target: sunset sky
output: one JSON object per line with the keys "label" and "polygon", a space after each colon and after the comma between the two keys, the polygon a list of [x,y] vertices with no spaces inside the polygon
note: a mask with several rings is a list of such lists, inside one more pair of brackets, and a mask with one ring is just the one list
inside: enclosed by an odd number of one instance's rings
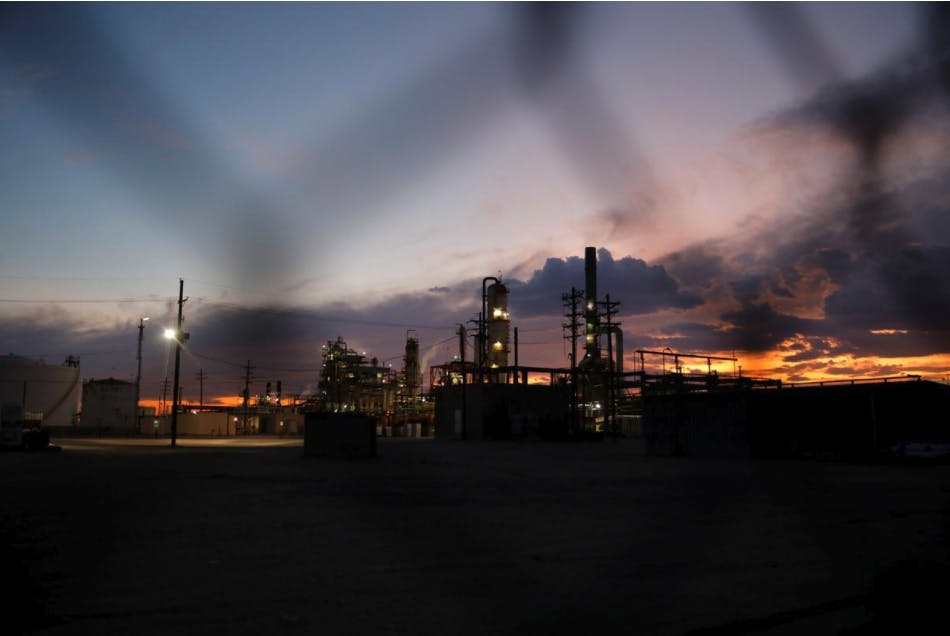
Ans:
{"label": "sunset sky", "polygon": [[69,354],[80,356],[83,377],[134,379],[138,318],[147,315],[142,395],[153,398],[171,365],[160,328],[173,324],[179,277],[185,280],[188,349],[183,358],[184,397],[197,400],[197,370],[208,372],[207,395],[236,396],[246,360],[255,366],[253,391],[282,378],[286,393],[304,393],[318,382],[321,344],[340,335],[354,348],[399,367],[407,329],[415,329],[426,363],[441,363],[455,354],[454,329],[478,312],[481,278],[500,275],[510,288],[512,324],[521,330],[521,362],[534,365],[566,366],[560,296],[574,286],[582,289],[584,246],[600,247],[600,293],[619,301],[627,351],[642,347],[738,356],[745,373],[793,381],[918,373],[942,381],[950,374],[950,88],[947,9],[907,3],[860,3],[754,6],[719,3],[601,4],[547,8],[510,4],[86,3],[3,5],[0,14],[0,351],[60,363]]}

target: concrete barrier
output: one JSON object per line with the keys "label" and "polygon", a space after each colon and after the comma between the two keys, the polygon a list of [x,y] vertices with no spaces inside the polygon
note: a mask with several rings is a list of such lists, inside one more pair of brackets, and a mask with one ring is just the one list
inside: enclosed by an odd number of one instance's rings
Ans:
{"label": "concrete barrier", "polygon": [[304,456],[355,458],[368,458],[376,456],[376,423],[372,417],[348,414],[306,414],[304,441]]}

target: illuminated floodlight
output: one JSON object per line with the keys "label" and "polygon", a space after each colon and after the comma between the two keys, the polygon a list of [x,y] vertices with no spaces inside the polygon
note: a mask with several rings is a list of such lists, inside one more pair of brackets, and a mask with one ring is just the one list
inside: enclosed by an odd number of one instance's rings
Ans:
{"label": "illuminated floodlight", "polygon": [[163,334],[166,339],[171,340],[175,339],[176,334],[176,330],[172,328],[166,328]]}

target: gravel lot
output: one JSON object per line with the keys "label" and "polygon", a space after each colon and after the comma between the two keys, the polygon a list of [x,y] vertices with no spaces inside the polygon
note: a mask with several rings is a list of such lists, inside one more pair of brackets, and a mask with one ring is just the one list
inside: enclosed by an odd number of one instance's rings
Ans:
{"label": "gravel lot", "polygon": [[[912,614],[930,589],[950,589],[943,574],[950,560],[950,465],[901,466],[644,457],[633,441],[573,444],[452,442],[380,438],[378,459],[353,461],[304,458],[300,439],[257,438],[223,440],[183,440],[176,450],[157,440],[53,440],[64,448],[59,453],[0,453],[0,570],[17,591],[3,595],[3,613],[16,629],[54,634],[279,633],[428,634],[537,633],[804,633],[870,633],[870,621],[891,611]],[[868,594],[893,579],[908,593],[887,602]]]}

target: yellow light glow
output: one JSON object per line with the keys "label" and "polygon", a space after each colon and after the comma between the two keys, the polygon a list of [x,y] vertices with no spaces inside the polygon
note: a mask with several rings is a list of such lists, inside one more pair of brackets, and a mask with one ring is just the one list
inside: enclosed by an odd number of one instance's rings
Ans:
{"label": "yellow light glow", "polygon": [[166,328],[163,334],[165,338],[170,340],[174,339],[176,334],[176,330],[172,328]]}

